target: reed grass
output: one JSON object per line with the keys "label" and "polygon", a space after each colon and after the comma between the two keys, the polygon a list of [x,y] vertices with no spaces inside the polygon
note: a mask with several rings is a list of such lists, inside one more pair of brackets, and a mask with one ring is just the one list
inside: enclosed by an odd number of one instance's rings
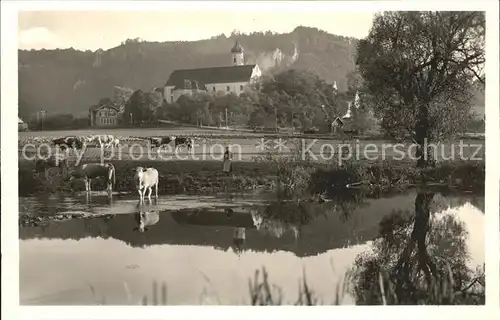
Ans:
{"label": "reed grass", "polygon": [[[278,286],[272,283],[266,268],[262,266],[262,270],[257,269],[252,277],[248,279],[248,296],[247,304],[254,306],[273,306],[288,305],[303,306],[326,305],[342,305],[346,295],[354,295],[350,283],[352,276],[352,272],[348,271],[342,280],[337,283],[334,298],[328,301],[318,297],[308,283],[304,272],[298,283],[298,292],[296,300],[285,300],[283,290]],[[450,268],[448,268],[448,273],[441,277],[434,279],[424,295],[415,295],[415,300],[409,304],[420,305],[485,305],[485,292],[484,273],[476,277],[461,290],[454,290],[454,277]],[[397,305],[402,303],[396,292],[394,281],[384,272],[378,272],[378,286],[374,294],[378,296],[381,305]],[[124,287],[127,293],[129,304],[139,304],[145,306],[164,306],[169,305],[167,295],[167,284],[163,281],[160,286],[157,281],[153,281],[151,295],[144,295],[140,301],[133,302],[125,282]],[[106,297],[97,293],[94,287],[90,284],[90,290],[96,304],[101,305],[106,305]],[[223,305],[220,300],[216,297],[218,304]]]}

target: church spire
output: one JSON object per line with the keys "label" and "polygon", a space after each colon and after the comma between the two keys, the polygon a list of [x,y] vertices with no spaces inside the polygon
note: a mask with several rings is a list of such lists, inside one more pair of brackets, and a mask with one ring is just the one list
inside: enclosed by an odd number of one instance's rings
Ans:
{"label": "church spire", "polygon": [[232,56],[232,65],[236,66],[243,65],[244,65],[244,50],[239,41],[237,39],[234,45],[231,50]]}

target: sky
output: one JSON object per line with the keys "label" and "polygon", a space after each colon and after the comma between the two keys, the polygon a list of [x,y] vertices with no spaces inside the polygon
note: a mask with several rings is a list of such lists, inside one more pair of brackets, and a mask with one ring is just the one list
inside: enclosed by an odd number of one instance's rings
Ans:
{"label": "sky", "polygon": [[234,29],[244,33],[269,30],[280,33],[289,33],[299,25],[317,28],[333,34],[358,38],[363,38],[368,34],[374,14],[370,12],[320,12],[316,11],[296,12],[248,12],[214,11],[209,13],[201,11],[171,12],[154,12],[114,11],[24,11],[19,13],[18,20],[18,40],[20,49],[38,49],[73,48],[81,50],[96,50],[100,48],[105,50],[115,47],[128,38],[140,38],[146,41],[191,41],[208,38],[223,33],[229,36]]}

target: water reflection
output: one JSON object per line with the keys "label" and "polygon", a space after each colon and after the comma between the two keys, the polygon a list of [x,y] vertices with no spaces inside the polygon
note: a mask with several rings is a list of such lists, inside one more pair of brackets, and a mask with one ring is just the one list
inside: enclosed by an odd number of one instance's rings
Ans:
{"label": "water reflection", "polygon": [[[153,280],[165,280],[168,284],[191,280],[193,285],[178,284],[178,291],[169,299],[169,303],[196,303],[201,285],[194,275],[201,271],[213,284],[218,280],[233,286],[217,285],[223,297],[247,296],[247,280],[253,273],[252,267],[259,268],[264,264],[270,271],[270,281],[279,284],[290,297],[296,295],[296,284],[303,266],[307,266],[309,285],[327,300],[335,293],[334,285],[324,280],[333,278],[332,265],[339,276],[349,267],[354,266],[351,277],[354,301],[360,304],[382,303],[378,281],[379,272],[387,273],[386,290],[391,292],[389,303],[414,303],[423,293],[436,276],[445,276],[449,264],[454,277],[454,289],[469,283],[473,276],[467,265],[468,253],[465,224],[452,214],[439,213],[450,207],[455,208],[469,202],[484,211],[484,198],[471,196],[445,197],[439,194],[421,192],[376,199],[367,199],[356,193],[344,199],[326,199],[320,202],[278,200],[249,205],[217,206],[166,211],[162,204],[145,202],[141,207],[136,200],[117,199],[108,210],[119,207],[122,201],[134,206],[132,214],[117,214],[107,220],[99,217],[55,222],[42,226],[20,228],[21,280],[36,272],[41,261],[36,258],[38,253],[44,253],[44,263],[57,277],[82,281],[91,278],[111,278],[120,285],[123,281],[141,282]],[[69,263],[77,251],[91,262],[104,256],[120,257],[112,264],[102,264],[99,270],[75,266],[64,268],[61,259]],[[134,276],[117,272],[120,263],[140,265],[147,273]],[[45,286],[32,281],[24,280],[21,291],[32,292]],[[171,272],[167,273],[155,267],[161,257],[168,257]],[[34,200],[33,206],[50,213],[53,209],[38,205]],[[34,239],[47,239],[47,246]],[[59,241],[56,239],[73,239],[79,242]],[[223,303],[240,303],[226,299],[222,298]],[[127,303],[115,296],[118,304]],[[54,263],[46,259],[47,255],[53,257]],[[196,266],[194,271],[185,264]],[[65,251],[64,257],[55,253]],[[474,260],[484,261],[482,256]]]}
{"label": "water reflection", "polygon": [[143,232],[148,231],[150,226],[156,225],[160,219],[158,207],[149,200],[149,202],[143,202],[139,201],[137,206],[139,211],[135,215],[137,224],[138,224],[137,228],[134,228],[135,231]]}
{"label": "water reflection", "polygon": [[[124,214],[116,214],[114,218],[107,221],[99,217],[82,220],[78,219],[48,224],[44,227],[21,228],[20,239],[39,238],[61,238],[77,240],[88,237],[98,237],[118,239],[134,247],[143,247],[164,244],[207,246],[226,251],[233,246],[233,240],[236,228],[244,228],[246,236],[244,250],[263,252],[290,251],[299,257],[317,255],[333,249],[366,242],[376,235],[378,221],[385,213],[379,205],[359,207],[352,212],[352,217],[346,220],[341,206],[332,202],[320,203],[301,203],[280,201],[267,204],[233,207],[182,209],[174,211],[158,211],[158,218],[154,226],[143,234],[137,231],[140,221],[140,209],[136,207],[136,213],[132,215]],[[381,203],[389,203],[388,199],[371,200]]]}
{"label": "water reflection", "polygon": [[442,198],[437,200],[434,192],[419,192],[415,198],[413,215],[409,210],[394,210],[381,221],[378,236],[370,250],[361,254],[356,258],[353,275],[354,295],[358,304],[484,304],[484,271],[473,270],[467,267],[470,256],[466,241],[468,236],[467,227],[451,213],[444,213],[436,208],[443,209]]}
{"label": "water reflection", "polygon": [[112,207],[114,198],[112,193],[107,193],[107,197],[97,196],[92,194],[92,192],[85,192],[85,204],[87,208],[87,209],[91,209],[93,206],[94,202],[97,198],[98,203],[105,204]]}

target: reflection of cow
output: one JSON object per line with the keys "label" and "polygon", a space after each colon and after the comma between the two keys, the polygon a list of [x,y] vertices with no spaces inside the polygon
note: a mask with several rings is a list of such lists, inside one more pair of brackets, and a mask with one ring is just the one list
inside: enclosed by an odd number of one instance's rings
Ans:
{"label": "reflection of cow", "polygon": [[60,168],[62,175],[66,175],[68,171],[68,159],[65,155],[59,154],[54,154],[46,158],[40,158],[35,160],[35,169],[32,171],[35,173],[45,172],[45,179],[48,180],[48,173],[51,168]]}
{"label": "reflection of cow", "polygon": [[140,212],[136,214],[136,221],[138,225],[138,226],[135,230],[139,231],[140,232],[144,232],[148,230],[149,229],[145,227],[147,227],[157,224],[159,220],[159,213],[157,210],[145,211],[141,210]]}
{"label": "reflection of cow", "polygon": [[158,199],[158,194],[159,174],[157,170],[153,168],[149,168],[137,167],[134,179],[140,196],[140,203],[144,202],[144,196],[147,189],[149,189],[148,199],[151,201],[152,188],[154,185],[156,194],[156,199]]}
{"label": "reflection of cow", "polygon": [[99,163],[88,163],[75,167],[75,169],[71,174],[71,179],[84,179],[85,184],[87,192],[91,192],[91,180],[98,178],[104,178],[107,185],[107,191],[111,196],[112,189],[116,181],[116,174],[115,167],[110,163],[103,164]]}
{"label": "reflection of cow", "polygon": [[187,150],[191,150],[194,144],[194,139],[189,137],[174,137],[176,152],[177,150],[177,149],[183,146],[187,146]]}

